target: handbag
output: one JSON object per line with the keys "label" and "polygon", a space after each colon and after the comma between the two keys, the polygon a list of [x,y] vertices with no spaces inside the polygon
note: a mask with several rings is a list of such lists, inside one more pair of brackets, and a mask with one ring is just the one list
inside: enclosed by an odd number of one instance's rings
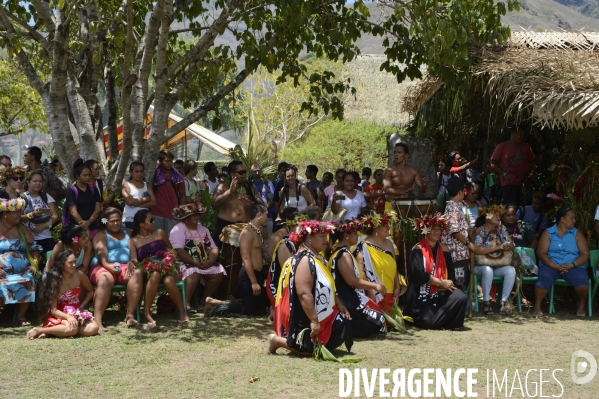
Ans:
{"label": "handbag", "polygon": [[[478,254],[475,255],[475,264],[478,266],[485,266],[496,267],[511,266],[513,261],[513,251],[503,250],[499,250],[486,254],[482,255]],[[500,242],[502,236],[498,235]],[[487,232],[487,238],[491,235]],[[520,259],[518,255],[518,260],[520,263]]]}

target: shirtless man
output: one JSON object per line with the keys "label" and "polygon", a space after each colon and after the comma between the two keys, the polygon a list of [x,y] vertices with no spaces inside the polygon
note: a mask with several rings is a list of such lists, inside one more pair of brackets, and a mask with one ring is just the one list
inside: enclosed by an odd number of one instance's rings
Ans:
{"label": "shirtless man", "polygon": [[[237,282],[241,292],[241,311],[244,316],[252,316],[263,311],[266,306],[266,295],[263,287],[268,270],[268,266],[265,266],[262,258],[263,230],[267,223],[268,213],[267,208],[261,204],[252,204],[249,210],[250,221],[242,231],[239,238],[242,263],[243,268],[240,270]],[[205,314],[207,314],[209,309],[216,305],[228,305],[230,301],[221,301],[206,297]]]}
{"label": "shirtless man", "polygon": [[407,145],[403,143],[396,143],[394,153],[394,164],[385,170],[383,176],[383,187],[387,201],[398,199],[407,199],[410,191],[415,182],[422,193],[426,192],[428,183],[426,179],[421,176],[418,170],[407,164],[407,159],[409,155],[409,149]]}
{"label": "shirtless man", "polygon": [[220,250],[222,246],[219,237],[224,227],[236,223],[247,223],[250,219],[248,209],[254,203],[262,203],[260,197],[255,191],[253,185],[247,184],[246,179],[247,170],[241,161],[232,161],[228,166],[228,170],[230,179],[220,184],[215,188],[212,199],[212,207],[218,210],[217,218],[214,231],[212,235],[214,242]]}

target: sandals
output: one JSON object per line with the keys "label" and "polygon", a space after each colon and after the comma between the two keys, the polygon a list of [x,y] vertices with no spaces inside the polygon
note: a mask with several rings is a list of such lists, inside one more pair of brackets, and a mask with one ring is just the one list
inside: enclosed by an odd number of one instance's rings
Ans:
{"label": "sandals", "polygon": [[15,323],[17,327],[30,326],[31,324],[31,322],[25,318],[17,318]]}
{"label": "sandals", "polygon": [[501,303],[500,312],[501,315],[507,315],[506,308],[506,302],[502,301]]}
{"label": "sandals", "polygon": [[494,313],[493,311],[490,303],[483,303],[483,314],[486,315],[493,315]]}

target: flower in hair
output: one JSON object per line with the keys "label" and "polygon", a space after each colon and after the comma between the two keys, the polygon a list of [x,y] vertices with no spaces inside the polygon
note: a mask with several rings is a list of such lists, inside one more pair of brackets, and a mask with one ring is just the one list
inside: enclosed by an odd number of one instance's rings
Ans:
{"label": "flower in hair", "polygon": [[362,226],[362,223],[357,219],[352,221],[344,223],[338,223],[337,226],[338,231],[342,232],[343,233],[350,233],[359,231]]}
{"label": "flower in hair", "polygon": [[102,218],[101,221],[102,224],[106,225],[108,222],[107,218]]}
{"label": "flower in hair", "polygon": [[433,227],[441,227],[442,230],[446,230],[449,226],[449,220],[443,215],[437,212],[435,215],[426,215],[420,218],[411,219],[413,230],[419,232],[424,235],[429,234],[432,230]]}
{"label": "flower in hair", "polygon": [[334,223],[329,222],[309,221],[302,221],[297,224],[295,231],[290,234],[289,239],[291,241],[297,246],[302,242],[303,237],[312,234],[316,234],[320,233],[329,234],[334,233],[336,227]]}
{"label": "flower in hair", "polygon": [[383,225],[393,224],[397,222],[397,215],[392,211],[387,211],[383,213],[378,213],[371,215],[363,217],[360,220],[362,230],[371,230],[380,226]]}
{"label": "flower in hair", "polygon": [[75,236],[72,239],[72,243],[77,244],[79,243],[79,237]]}
{"label": "flower in hair", "polygon": [[497,215],[501,217],[505,212],[505,208],[503,205],[499,205],[495,204],[497,205],[491,205],[479,207],[479,214],[485,214],[487,219],[491,219],[494,215]]}

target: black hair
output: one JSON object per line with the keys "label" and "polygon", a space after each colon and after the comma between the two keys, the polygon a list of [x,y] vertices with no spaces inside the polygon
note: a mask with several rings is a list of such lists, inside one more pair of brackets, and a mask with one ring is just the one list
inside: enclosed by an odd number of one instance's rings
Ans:
{"label": "black hair", "polygon": [[29,183],[32,179],[34,175],[38,175],[41,177],[42,181],[46,181],[45,180],[43,173],[41,169],[37,169],[39,170],[35,170],[28,173],[26,180],[27,183]]}
{"label": "black hair", "polygon": [[[505,207],[506,214],[509,209],[514,209],[515,213],[519,208],[517,205],[513,204],[507,204]],[[504,214],[505,216],[505,213]]]}
{"label": "black hair", "polygon": [[376,169],[373,174],[374,175],[376,175],[379,171],[384,173],[384,170],[382,169]]}
{"label": "black hair", "polygon": [[459,192],[460,191],[464,190],[464,183],[460,178],[454,177],[449,180],[447,184],[447,191],[449,196],[451,197],[455,197]]}
{"label": "black hair", "polygon": [[139,225],[143,223],[144,223],[148,213],[152,213],[147,209],[140,209],[135,215],[133,221],[133,227],[131,237],[132,238],[139,234],[140,228],[139,230]]}
{"label": "black hair", "polygon": [[573,211],[572,208],[564,204],[560,206],[560,207],[556,212],[553,222],[555,223],[553,224],[559,224],[560,220],[566,215],[568,211]]}
{"label": "black hair", "polygon": [[216,166],[214,162],[210,161],[206,163],[205,163],[203,167],[204,172],[207,174],[209,173],[214,166]]}
{"label": "black hair", "polygon": [[42,153],[41,149],[39,147],[35,146],[32,146],[27,148],[28,153],[35,158],[37,162],[41,163]]}
{"label": "black hair", "polygon": [[65,246],[73,242],[72,241],[73,237],[79,237],[87,231],[81,226],[77,225],[68,225],[62,227],[59,233],[60,240]]}
{"label": "black hair", "polygon": [[[110,216],[111,215],[116,213],[117,214],[122,217],[122,212],[118,208],[112,207],[109,207],[105,208],[100,216],[99,220],[106,219],[107,221]],[[107,223],[106,225],[102,224],[103,226],[101,227],[107,228]]]}
{"label": "black hair", "polygon": [[468,181],[467,183],[466,181],[465,188],[466,188],[470,190],[474,189],[475,185],[478,189],[479,188],[481,187],[479,183],[476,181]]}
{"label": "black hair", "polygon": [[4,160],[2,159],[7,159],[12,162],[11,158],[9,156],[2,154],[4,155],[0,155],[0,161]]}
{"label": "black hair", "polygon": [[486,214],[481,214],[483,215],[479,215],[475,221],[475,226],[476,228],[480,227],[484,225],[486,221]]}
{"label": "black hair", "polygon": [[259,213],[262,213],[267,212],[267,209],[264,205],[260,204],[252,204],[249,209],[249,214],[250,220],[254,219]]}
{"label": "black hair", "polygon": [[90,167],[90,169],[96,164],[97,164],[99,163],[95,160],[91,159],[85,161],[85,164]]}
{"label": "black hair", "polygon": [[165,149],[160,151],[158,157],[159,160],[163,160],[167,158],[174,159],[174,155],[168,150]]}
{"label": "black hair", "polygon": [[347,172],[346,169],[342,168],[340,168],[335,171],[334,178],[336,178],[339,173],[343,173],[344,177],[346,172]]}
{"label": "black hair", "polygon": [[364,167],[362,170],[362,175],[372,175],[372,169],[369,167]]}
{"label": "black hair", "polygon": [[58,254],[52,267],[51,267],[41,285],[39,295],[38,304],[38,313],[40,320],[44,321],[51,314],[52,306],[58,295],[62,282],[62,273],[66,262],[69,256],[74,255],[73,251],[69,249],[65,249]]}
{"label": "black hair", "polygon": [[237,168],[235,168],[239,165],[243,165],[243,162],[239,160],[235,160],[229,163],[227,168],[229,175],[235,172]]}
{"label": "black hair", "polygon": [[354,180],[356,180],[360,181],[361,179],[361,178],[360,174],[356,171],[350,171],[352,172],[347,172],[353,175],[354,176]]}
{"label": "black hair", "polygon": [[314,220],[318,219],[315,217],[320,215],[320,209],[318,208],[319,207],[315,205],[307,208],[305,213],[308,217],[310,220]]}
{"label": "black hair", "polygon": [[449,166],[450,167],[452,166],[453,158],[451,156],[448,156],[444,157],[439,161],[445,164],[445,166]]}
{"label": "black hair", "polygon": [[281,218],[284,222],[285,221],[291,220],[298,216],[300,213],[298,209],[294,207],[289,207],[284,209],[281,213]]}
{"label": "black hair", "polygon": [[[129,172],[130,174],[133,172],[134,168],[140,166],[145,170],[145,165],[140,161],[134,161],[130,164],[129,168]],[[132,178],[132,176],[130,176],[130,181]]]}
{"label": "black hair", "polygon": [[306,165],[308,166],[305,168],[315,174],[313,175],[315,176],[317,175],[319,170],[317,166],[315,165]]}
{"label": "black hair", "polygon": [[197,163],[193,160],[187,160],[184,164],[183,170],[185,175],[186,175],[190,172],[197,167]]}
{"label": "black hair", "polygon": [[277,167],[277,171],[279,172],[287,167],[288,163],[283,161],[279,163]]}
{"label": "black hair", "polygon": [[454,159],[455,161],[455,156],[460,153],[458,152],[460,151],[452,151],[449,155],[449,157],[452,163],[453,161]]}
{"label": "black hair", "polygon": [[176,159],[178,160],[174,161],[174,165],[179,165],[179,164],[183,165],[184,163],[184,161],[180,159]]}
{"label": "black hair", "polygon": [[401,143],[397,143],[396,142],[395,147],[397,147],[399,146],[403,148],[405,153],[408,154],[409,154],[409,146],[408,148],[407,144],[403,143],[399,142]]}
{"label": "black hair", "polygon": [[91,167],[84,163],[84,161],[80,158],[79,158],[74,162],[73,167],[73,173],[75,180],[77,180],[83,171],[85,169],[89,169],[91,173]]}
{"label": "black hair", "polygon": [[330,172],[325,172],[325,174],[324,172],[322,176],[324,180],[325,176],[326,177],[332,180],[334,179],[334,177],[332,173]]}

